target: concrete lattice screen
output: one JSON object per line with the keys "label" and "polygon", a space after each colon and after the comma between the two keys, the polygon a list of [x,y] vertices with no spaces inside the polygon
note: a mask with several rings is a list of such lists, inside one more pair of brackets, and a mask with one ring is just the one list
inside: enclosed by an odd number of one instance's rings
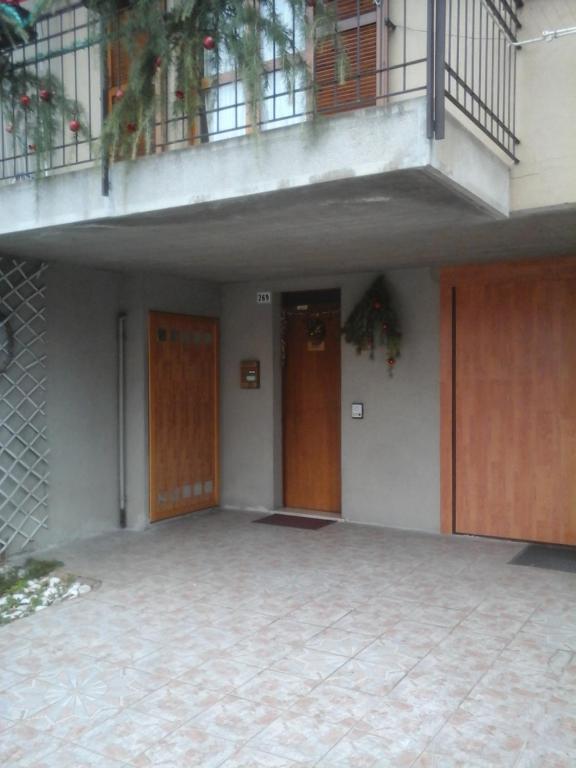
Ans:
{"label": "concrete lattice screen", "polygon": [[[17,552],[26,547],[42,527],[47,527],[48,515],[48,444],[46,432],[46,327],[44,265],[0,257],[0,314],[8,319],[13,340],[13,357],[6,370],[0,374],[0,556],[8,551]],[[6,358],[10,337],[6,324],[0,325],[0,360]]]}

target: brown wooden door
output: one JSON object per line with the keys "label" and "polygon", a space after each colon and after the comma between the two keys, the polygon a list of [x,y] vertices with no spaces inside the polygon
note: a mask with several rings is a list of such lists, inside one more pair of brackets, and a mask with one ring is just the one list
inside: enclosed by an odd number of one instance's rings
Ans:
{"label": "brown wooden door", "polygon": [[455,532],[563,544],[576,544],[576,268],[569,266],[564,274],[549,265],[539,269],[497,265],[471,274],[477,278],[452,285],[452,307],[453,523]]}
{"label": "brown wooden door", "polygon": [[[283,411],[284,505],[288,507],[339,513],[341,508],[340,405],[340,305],[306,303],[293,306],[284,306],[283,313],[284,354],[283,377]],[[324,328],[324,338],[311,338],[311,330]]]}
{"label": "brown wooden door", "polygon": [[150,520],[154,521],[218,505],[218,324],[216,319],[158,312],[151,312],[149,320],[149,428]]}

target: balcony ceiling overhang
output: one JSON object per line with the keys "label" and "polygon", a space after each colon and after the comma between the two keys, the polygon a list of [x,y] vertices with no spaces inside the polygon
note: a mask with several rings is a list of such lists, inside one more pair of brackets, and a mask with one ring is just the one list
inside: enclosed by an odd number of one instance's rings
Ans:
{"label": "balcony ceiling overhang", "polygon": [[22,232],[0,237],[0,253],[24,258],[71,263],[115,270],[155,270],[215,281],[249,280],[264,275],[272,277],[379,269],[385,267],[430,265],[486,259],[524,258],[570,253],[576,240],[576,210],[568,208],[509,218],[496,218],[448,187],[427,170],[414,170],[335,182],[232,200]]}
{"label": "balcony ceiling overhang", "polygon": [[536,217],[508,217],[509,168],[454,118],[448,120],[446,142],[427,140],[425,99],[414,99],[387,107],[377,107],[332,118],[320,128],[306,124],[274,130],[255,138],[245,137],[117,164],[112,169],[110,198],[101,197],[99,169],[94,168],[62,174],[34,183],[20,183],[0,189],[0,253],[21,257],[66,262],[119,270],[156,270],[218,281],[243,280],[263,276],[301,275],[466,261],[481,258],[514,258],[569,252],[576,237],[574,210],[550,211]]}

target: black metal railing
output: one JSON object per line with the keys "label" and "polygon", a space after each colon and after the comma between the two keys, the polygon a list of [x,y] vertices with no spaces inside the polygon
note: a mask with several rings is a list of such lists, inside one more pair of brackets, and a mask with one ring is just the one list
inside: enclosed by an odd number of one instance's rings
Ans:
{"label": "black metal railing", "polygon": [[[82,4],[75,4],[40,18],[35,25],[36,39],[31,42],[13,49],[0,51],[0,56],[9,60],[9,65],[17,69],[25,69],[38,77],[41,83],[43,77],[55,76],[61,83],[67,96],[81,104],[81,112],[78,116],[83,129],[76,133],[69,130],[69,117],[60,119],[55,131],[55,140],[49,152],[43,155],[40,166],[32,128],[24,122],[23,130],[16,130],[16,104],[3,104],[0,113],[0,179],[30,178],[39,172],[48,173],[70,166],[76,166],[91,162],[96,158],[96,143],[101,127],[99,22]],[[30,99],[39,99],[38,93],[28,93]]]}
{"label": "black metal railing", "polygon": [[[318,115],[329,116],[349,110],[384,105],[413,96],[428,95],[428,131],[430,138],[443,139],[446,109],[459,113],[508,156],[516,159],[515,95],[516,87],[516,38],[520,25],[517,0],[332,0],[347,60],[345,81],[338,80],[329,41],[312,55],[307,41],[294,29],[294,46],[314,61],[314,82],[288,87],[271,45],[267,53],[264,98],[255,118],[248,108],[238,71],[206,53],[206,87],[201,93],[199,114],[182,115],[173,71],[160,72],[157,120],[151,131],[151,151],[156,152],[226,139],[259,129],[264,131],[308,120]],[[78,3],[38,20],[35,41],[1,53],[16,67],[25,67],[39,76],[52,73],[60,79],[68,95],[80,102],[82,131],[71,133],[67,120],[62,119],[53,148],[40,159],[26,131],[15,133],[8,104],[0,115],[0,180],[16,180],[91,163],[97,159],[100,130],[114,88],[121,85],[114,70],[112,54],[100,45],[100,19]],[[287,7],[277,0],[277,13],[286,14]]]}
{"label": "black metal railing", "polygon": [[442,14],[445,32],[444,47],[445,95],[448,102],[460,110],[509,157],[516,160],[516,148],[519,142],[516,133],[516,60],[517,50],[513,43],[517,42],[517,35],[521,25],[514,5],[507,0],[442,0],[437,3],[438,13]]}

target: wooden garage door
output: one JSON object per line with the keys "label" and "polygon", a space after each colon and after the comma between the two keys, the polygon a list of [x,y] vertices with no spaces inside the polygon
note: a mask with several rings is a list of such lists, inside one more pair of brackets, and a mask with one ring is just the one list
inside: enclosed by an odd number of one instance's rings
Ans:
{"label": "wooden garage door", "polygon": [[154,521],[218,505],[218,325],[216,319],[158,312],[151,312],[149,320],[149,436],[150,520]]}
{"label": "wooden garage door", "polygon": [[[576,262],[571,261],[526,265],[505,265],[449,271],[444,277],[444,339],[443,447],[450,452],[443,465],[444,507],[451,501],[451,527],[455,532],[554,543],[576,545]],[[450,425],[446,424],[446,409],[450,409]],[[446,486],[450,474],[451,489]]]}

